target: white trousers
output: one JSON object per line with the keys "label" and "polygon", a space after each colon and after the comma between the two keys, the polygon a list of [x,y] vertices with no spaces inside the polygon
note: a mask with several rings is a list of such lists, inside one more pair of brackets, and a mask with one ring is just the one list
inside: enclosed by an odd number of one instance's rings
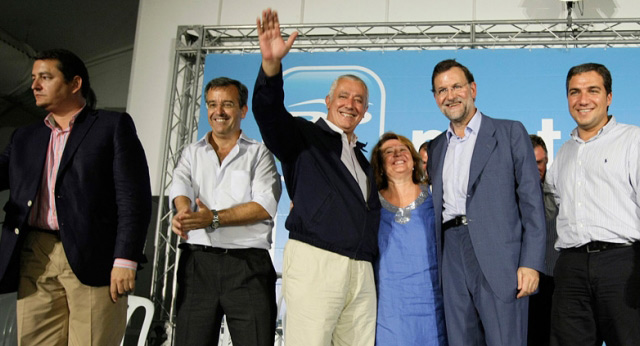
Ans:
{"label": "white trousers", "polygon": [[286,346],[373,346],[375,341],[376,313],[376,293],[372,263],[365,261],[359,261],[294,240],[289,240],[285,246],[283,265],[283,289],[286,306],[286,319],[285,340]]}

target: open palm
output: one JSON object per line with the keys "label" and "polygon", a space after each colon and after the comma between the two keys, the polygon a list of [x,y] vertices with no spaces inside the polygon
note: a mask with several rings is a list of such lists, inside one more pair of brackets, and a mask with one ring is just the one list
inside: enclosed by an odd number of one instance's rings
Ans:
{"label": "open palm", "polygon": [[263,62],[263,67],[268,74],[272,74],[267,71],[272,68],[276,68],[276,72],[279,71],[280,62],[285,55],[289,52],[298,34],[296,31],[285,42],[280,32],[280,27],[277,12],[270,9],[262,11],[262,20],[257,19],[256,24],[258,32],[260,48]]}

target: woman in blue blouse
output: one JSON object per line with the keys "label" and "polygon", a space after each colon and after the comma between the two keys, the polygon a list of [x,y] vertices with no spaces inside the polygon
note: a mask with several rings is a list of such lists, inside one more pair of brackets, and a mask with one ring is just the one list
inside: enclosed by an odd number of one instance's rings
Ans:
{"label": "woman in blue blouse", "polygon": [[415,150],[410,140],[405,137],[391,133],[385,133],[373,149],[371,160],[376,179],[382,206],[378,241],[380,254],[374,266],[378,297],[378,309],[376,335],[376,344],[380,346],[395,345],[447,345],[446,338],[441,288],[439,284],[434,221],[434,212],[431,194],[426,184],[420,156]]}

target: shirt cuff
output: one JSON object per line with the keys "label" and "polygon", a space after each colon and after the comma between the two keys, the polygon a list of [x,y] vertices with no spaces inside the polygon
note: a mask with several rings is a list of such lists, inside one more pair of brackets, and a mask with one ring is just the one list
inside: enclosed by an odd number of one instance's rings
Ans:
{"label": "shirt cuff", "polygon": [[138,263],[137,262],[121,258],[116,258],[114,261],[113,267],[116,268],[121,268],[130,269],[135,271],[137,268]]}
{"label": "shirt cuff", "polygon": [[277,201],[273,196],[273,194],[269,195],[268,194],[264,194],[264,195],[255,196],[252,200],[252,202],[254,202],[258,204],[264,208],[271,217],[272,218],[274,218],[277,212]]}

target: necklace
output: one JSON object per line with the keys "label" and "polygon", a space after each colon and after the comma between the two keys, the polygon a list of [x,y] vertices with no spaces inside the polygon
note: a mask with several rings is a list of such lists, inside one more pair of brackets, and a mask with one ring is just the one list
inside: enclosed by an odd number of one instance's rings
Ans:
{"label": "necklace", "polygon": [[379,196],[382,206],[386,209],[395,214],[394,219],[397,223],[401,224],[405,224],[409,222],[411,218],[411,211],[415,209],[419,206],[425,201],[428,196],[427,185],[420,185],[421,191],[418,197],[411,203],[405,207],[398,207],[390,203],[379,193]]}

